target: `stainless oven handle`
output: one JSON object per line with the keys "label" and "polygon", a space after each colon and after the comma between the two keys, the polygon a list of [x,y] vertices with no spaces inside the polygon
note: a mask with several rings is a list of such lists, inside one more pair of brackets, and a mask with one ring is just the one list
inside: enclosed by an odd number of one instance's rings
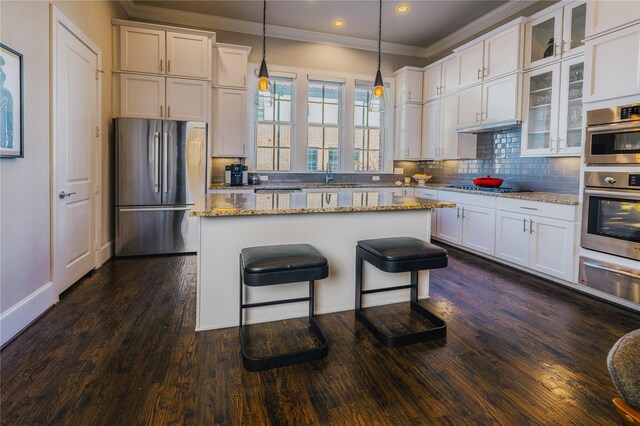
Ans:
{"label": "stainless oven handle", "polygon": [[634,122],[622,123],[618,124],[614,124],[598,126],[587,126],[587,131],[592,132],[607,132],[607,133],[626,129],[630,131],[635,130],[640,131],[640,123],[636,121]]}
{"label": "stainless oven handle", "polygon": [[640,201],[640,191],[636,190],[614,189],[616,190],[597,190],[585,189],[584,192],[585,194],[592,195],[614,196],[619,195],[628,198],[636,199]]}
{"label": "stainless oven handle", "polygon": [[636,279],[640,279],[640,275],[625,271],[611,268],[589,262],[584,261],[583,264],[586,266],[596,269],[614,273],[628,277]]}

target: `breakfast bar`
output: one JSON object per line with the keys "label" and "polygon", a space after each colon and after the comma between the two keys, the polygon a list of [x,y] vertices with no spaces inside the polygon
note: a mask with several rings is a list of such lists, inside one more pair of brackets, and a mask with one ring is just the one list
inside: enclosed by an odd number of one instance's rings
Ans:
{"label": "breakfast bar", "polygon": [[[430,241],[431,209],[456,207],[454,203],[396,195],[388,192],[372,189],[344,192],[328,189],[314,192],[231,193],[202,195],[189,214],[199,218],[197,301],[196,331],[238,326],[239,253],[243,248],[264,245],[304,243],[313,245],[327,257],[329,264],[329,277],[318,282],[316,289],[316,313],[320,314],[354,309],[355,249],[357,241],[365,239],[406,236]],[[246,323],[257,323],[306,316],[308,307],[303,304],[268,306],[253,310],[245,319]],[[251,293],[249,303],[286,298],[304,297],[307,287],[306,282],[292,285],[256,288]],[[363,273],[370,288],[408,284],[410,273],[386,274],[366,264]],[[370,306],[409,301],[409,292],[400,290],[366,295],[363,305]],[[424,299],[429,297],[429,274],[423,272],[420,276],[418,297]]]}

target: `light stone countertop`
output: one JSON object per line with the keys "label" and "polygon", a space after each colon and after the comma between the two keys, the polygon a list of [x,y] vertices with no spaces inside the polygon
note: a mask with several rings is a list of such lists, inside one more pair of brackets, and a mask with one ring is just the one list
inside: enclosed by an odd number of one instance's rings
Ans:
{"label": "light stone countertop", "polygon": [[190,212],[190,216],[206,217],[229,216],[243,216],[324,213],[342,213],[374,211],[426,210],[430,209],[456,207],[455,203],[405,196],[400,196],[384,191],[379,191],[372,188],[371,191],[364,192],[357,197],[352,194],[339,193],[330,189],[322,192],[306,193],[256,194],[251,193],[207,194],[200,197]]}

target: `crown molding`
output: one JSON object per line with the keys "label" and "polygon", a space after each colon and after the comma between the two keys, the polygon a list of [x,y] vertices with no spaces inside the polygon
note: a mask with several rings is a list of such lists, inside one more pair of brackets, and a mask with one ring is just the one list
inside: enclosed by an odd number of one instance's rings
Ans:
{"label": "crown molding", "polygon": [[[131,0],[119,0],[125,12],[129,18],[141,19],[181,25],[262,36],[262,24],[229,18],[136,4]],[[273,25],[266,25],[269,37],[337,46],[377,52],[378,47],[377,40],[372,40],[338,35]],[[423,58],[427,57],[426,48],[382,41],[382,53]]]}
{"label": "crown molding", "polygon": [[503,5],[484,15],[426,48],[427,57],[431,57],[445,53],[451,53],[453,49],[465,41],[483,31],[509,18],[536,3],[539,0],[510,0]]}
{"label": "crown molding", "polygon": [[[388,42],[382,42],[382,53],[400,55],[427,59],[450,51],[458,45],[488,28],[501,22],[536,3],[539,0],[510,0],[503,5],[484,15],[426,48],[422,47]],[[130,0],[118,0],[129,18],[153,21],[200,28],[241,33],[262,36],[262,24],[260,23],[190,12],[137,4]],[[274,25],[267,25],[267,30],[269,37],[313,43],[317,43],[377,52],[377,40],[364,39]]]}

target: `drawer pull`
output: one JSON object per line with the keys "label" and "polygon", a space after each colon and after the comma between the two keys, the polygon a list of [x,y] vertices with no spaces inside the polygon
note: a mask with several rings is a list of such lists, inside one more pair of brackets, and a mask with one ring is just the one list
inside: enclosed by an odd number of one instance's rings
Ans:
{"label": "drawer pull", "polygon": [[538,208],[526,207],[520,206],[520,209],[531,210],[531,211],[535,211],[539,210]]}

